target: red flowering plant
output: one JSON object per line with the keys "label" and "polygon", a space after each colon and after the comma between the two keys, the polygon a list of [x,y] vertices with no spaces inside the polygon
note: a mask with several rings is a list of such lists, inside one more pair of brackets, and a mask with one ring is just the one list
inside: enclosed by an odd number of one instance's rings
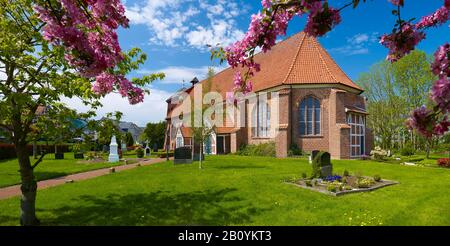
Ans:
{"label": "red flowering plant", "polygon": [[437,164],[441,167],[450,168],[450,158],[441,158],[437,160]]}
{"label": "red flowering plant", "polygon": [[[243,39],[225,48],[212,49],[212,57],[220,58],[221,62],[226,60],[232,68],[243,68],[235,75],[235,92],[241,92],[245,94],[251,91],[252,87],[251,79],[261,68],[253,59],[257,47],[261,48],[262,52],[266,52],[273,47],[278,36],[285,35],[289,22],[296,16],[307,15],[307,22],[304,31],[307,35],[318,37],[323,36],[341,22],[340,12],[344,9],[351,6],[355,8],[367,0],[351,0],[339,8],[330,7],[327,0],[261,0],[262,11],[252,16],[249,28]],[[432,87],[430,99],[434,106],[428,108],[424,106],[414,110],[407,122],[407,126],[418,131],[423,136],[430,140],[435,135],[439,136],[447,132],[450,125],[447,117],[450,107],[450,69],[449,65],[450,45],[446,43],[438,48],[434,55],[434,61],[431,66],[432,70],[439,78]],[[434,12],[421,18],[417,23],[413,23],[414,19],[405,20],[400,16],[405,0],[388,0],[396,7],[391,13],[398,17],[391,34],[385,34],[380,37],[380,43],[388,49],[387,60],[394,62],[411,52],[422,41],[426,38],[425,29],[441,26],[449,21],[450,0],[444,0],[443,5]],[[227,99],[232,100],[233,95],[227,95]]]}

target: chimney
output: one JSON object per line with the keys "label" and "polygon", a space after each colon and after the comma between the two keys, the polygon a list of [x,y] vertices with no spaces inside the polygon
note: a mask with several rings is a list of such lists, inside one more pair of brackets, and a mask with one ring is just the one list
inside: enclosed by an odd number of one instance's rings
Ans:
{"label": "chimney", "polygon": [[191,86],[193,86],[199,82],[200,81],[196,78],[198,77],[194,77],[190,83],[193,85]]}

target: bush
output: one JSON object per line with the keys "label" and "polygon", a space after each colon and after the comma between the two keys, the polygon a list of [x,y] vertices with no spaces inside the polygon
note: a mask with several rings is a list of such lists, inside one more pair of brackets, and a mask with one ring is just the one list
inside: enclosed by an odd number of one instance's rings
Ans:
{"label": "bush", "polygon": [[372,157],[374,159],[378,161],[384,161],[388,154],[386,150],[381,149],[381,147],[377,146],[376,145],[375,149],[370,152],[370,154]]}
{"label": "bush", "polygon": [[450,168],[450,158],[441,158],[437,160],[437,164],[441,167]]}
{"label": "bush", "polygon": [[72,148],[73,153],[78,154],[78,153],[82,153],[82,147],[80,143],[77,143],[73,145]]}
{"label": "bush", "polygon": [[137,147],[135,150],[136,154],[138,158],[143,158],[144,156],[144,149],[140,147]]}
{"label": "bush", "polygon": [[306,186],[311,187],[312,187],[312,184],[310,180],[306,180],[305,183]]}
{"label": "bush", "polygon": [[367,178],[359,178],[357,182],[357,186],[360,188],[367,188],[371,187],[374,183],[375,182],[371,179]]}
{"label": "bush", "polygon": [[381,181],[381,176],[377,174],[373,176],[374,181],[379,182]]}
{"label": "bush", "polygon": [[345,169],[343,173],[343,176],[346,177],[350,176],[349,171]]}
{"label": "bush", "polygon": [[298,156],[302,155],[302,151],[301,150],[296,143],[292,143],[290,146],[290,147],[288,151],[288,156]]}
{"label": "bush", "polygon": [[336,192],[337,190],[336,186],[334,184],[330,184],[327,186],[327,190],[331,192]]}
{"label": "bush", "polygon": [[267,143],[244,145],[238,150],[236,154],[238,155],[247,156],[266,156],[275,157],[276,153],[275,148],[275,143],[273,142],[269,142]]}
{"label": "bush", "polygon": [[[15,146],[12,144],[8,144],[0,143],[0,160],[16,158]],[[41,152],[50,153],[54,153],[55,148],[54,145],[44,145],[38,144],[37,147],[37,151],[39,155]],[[57,148],[58,148],[58,152],[62,153],[69,152],[69,145],[58,145]],[[31,156],[33,153],[33,145],[29,144],[31,145],[27,145],[28,151]]]}
{"label": "bush", "polygon": [[415,154],[415,151],[413,147],[409,144],[406,145],[400,150],[400,154],[403,156],[411,156]]}
{"label": "bush", "polygon": [[304,179],[307,178],[307,175],[304,171],[302,174],[302,178]]}

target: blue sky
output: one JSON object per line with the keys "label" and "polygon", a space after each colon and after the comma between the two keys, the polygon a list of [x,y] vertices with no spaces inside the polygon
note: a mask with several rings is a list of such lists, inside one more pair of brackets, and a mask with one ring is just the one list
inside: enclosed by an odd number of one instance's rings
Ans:
{"label": "blue sky", "polygon": [[[165,99],[173,92],[182,87],[184,79],[186,86],[195,75],[200,79],[205,77],[208,66],[218,66],[217,61],[211,61],[209,52],[205,45],[220,43],[226,45],[235,41],[243,35],[248,27],[251,13],[257,13],[261,8],[260,0],[221,0],[217,1],[205,0],[125,0],[127,15],[131,22],[130,28],[119,30],[119,37],[122,48],[126,50],[132,47],[139,47],[148,55],[148,59],[143,67],[131,75],[136,76],[153,72],[165,72],[167,77],[164,81],[155,81],[150,87],[152,93],[146,96],[144,103],[136,106],[129,106],[126,99],[122,99],[117,95],[108,96],[104,100],[105,107],[98,111],[99,116],[118,109],[124,113],[124,119],[136,122],[142,126],[147,122],[163,120],[166,109]],[[387,53],[386,49],[378,43],[378,38],[384,33],[390,33],[395,22],[395,17],[390,13],[394,6],[386,0],[368,0],[356,9],[348,8],[341,12],[342,18],[341,24],[325,36],[320,38],[319,41],[351,79],[356,80],[360,73],[367,71],[371,65],[385,58]],[[406,19],[422,16],[431,13],[443,4],[443,0],[407,0],[401,14]],[[428,53],[433,53],[439,45],[449,41],[450,31],[448,24],[439,28],[427,30],[427,37],[417,48]],[[303,30],[306,17],[296,17],[290,24],[285,38]],[[329,0],[332,6],[340,7],[349,1],[335,0]],[[67,102],[80,110],[84,108],[73,99]]]}

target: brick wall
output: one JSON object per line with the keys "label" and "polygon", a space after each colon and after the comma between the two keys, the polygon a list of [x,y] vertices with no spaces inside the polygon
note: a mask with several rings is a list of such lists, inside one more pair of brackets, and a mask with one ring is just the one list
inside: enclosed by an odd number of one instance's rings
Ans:
{"label": "brick wall", "polygon": [[[292,133],[293,141],[297,143],[300,148],[305,151],[320,150],[329,151],[329,115],[330,111],[329,107],[330,91],[332,90],[325,88],[326,89],[293,89],[292,98]],[[321,111],[321,128],[319,136],[300,136],[299,129],[299,106],[302,100],[309,96],[312,96],[320,101]]]}

